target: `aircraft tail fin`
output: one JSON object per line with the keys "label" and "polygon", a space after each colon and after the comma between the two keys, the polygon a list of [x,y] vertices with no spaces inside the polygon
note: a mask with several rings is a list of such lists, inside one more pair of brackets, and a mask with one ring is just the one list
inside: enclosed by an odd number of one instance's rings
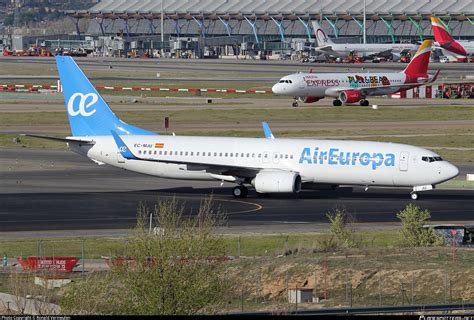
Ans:
{"label": "aircraft tail fin", "polygon": [[415,78],[418,77],[427,77],[427,72],[431,53],[432,41],[430,40],[425,40],[420,46],[413,57],[408,65],[403,72],[408,76]]}
{"label": "aircraft tail fin", "polygon": [[121,135],[155,135],[155,133],[127,124],[118,118],[112,111],[76,63],[72,57],[66,56],[56,56],[56,62],[61,82],[71,130],[73,136],[110,136],[112,130]]}
{"label": "aircraft tail fin", "polygon": [[318,46],[322,46],[332,44],[334,43],[327,35],[322,28],[318,22],[314,20],[312,20],[312,24],[313,28],[316,38]]}
{"label": "aircraft tail fin", "polygon": [[449,51],[465,56],[467,56],[467,52],[465,48],[452,37],[445,26],[438,17],[431,16],[431,22],[433,31],[436,43],[437,41],[441,47]]}
{"label": "aircraft tail fin", "polygon": [[446,28],[440,20],[439,18],[432,16],[430,18],[435,40],[437,42],[441,45],[444,43],[449,42],[453,42],[454,40],[451,36]]}

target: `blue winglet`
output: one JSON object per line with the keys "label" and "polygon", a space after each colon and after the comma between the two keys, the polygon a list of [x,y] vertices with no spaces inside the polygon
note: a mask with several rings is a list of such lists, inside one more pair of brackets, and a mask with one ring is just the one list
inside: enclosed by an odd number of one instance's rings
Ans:
{"label": "blue winglet", "polygon": [[117,145],[118,149],[122,156],[126,159],[132,160],[133,159],[137,159],[132,153],[120,137],[116,132],[112,131],[111,132],[113,137]]}
{"label": "blue winglet", "polygon": [[270,139],[275,139],[275,138],[267,122],[266,121],[262,121],[261,123],[262,125],[263,131],[264,129],[265,138]]}

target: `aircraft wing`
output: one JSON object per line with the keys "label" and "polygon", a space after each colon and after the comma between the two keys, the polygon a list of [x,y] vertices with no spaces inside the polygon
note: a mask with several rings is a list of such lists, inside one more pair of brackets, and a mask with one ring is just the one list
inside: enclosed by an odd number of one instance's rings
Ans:
{"label": "aircraft wing", "polygon": [[218,175],[233,176],[249,178],[255,177],[258,172],[264,168],[257,167],[251,167],[235,165],[218,165],[210,163],[204,162],[185,161],[173,160],[150,159],[139,157],[132,153],[131,151],[116,132],[112,131],[112,134],[117,145],[119,151],[124,158],[130,160],[138,160],[152,162],[166,163],[186,165],[188,170],[199,171],[204,170],[210,173],[216,174]]}

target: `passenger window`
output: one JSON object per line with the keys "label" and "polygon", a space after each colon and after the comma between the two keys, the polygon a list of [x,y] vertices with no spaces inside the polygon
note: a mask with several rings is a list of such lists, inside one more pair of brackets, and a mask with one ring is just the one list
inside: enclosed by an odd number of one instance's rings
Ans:
{"label": "passenger window", "polygon": [[[197,151],[196,156],[199,156],[200,154],[200,152],[198,152]],[[191,153],[191,155],[192,155],[192,154]]]}
{"label": "passenger window", "polygon": [[190,156],[193,156],[194,152],[190,152]]}
{"label": "passenger window", "polygon": [[163,151],[160,150],[159,153],[159,155],[162,155]]}
{"label": "passenger window", "polygon": [[217,157],[217,152],[214,152],[214,157]]}
{"label": "passenger window", "polygon": [[141,154],[141,150],[139,150],[138,153]]}
{"label": "passenger window", "polygon": [[158,154],[157,153],[156,149],[154,152],[154,155]]}
{"label": "passenger window", "polygon": [[188,152],[185,152],[185,156],[188,156]]}
{"label": "passenger window", "polygon": [[225,157],[228,157],[228,153],[225,153]]}
{"label": "passenger window", "polygon": [[183,151],[180,151],[180,156],[184,155],[183,154]]}
{"label": "passenger window", "polygon": [[151,149],[148,153],[150,156],[152,153]]}
{"label": "passenger window", "polygon": [[261,154],[259,152],[258,157],[259,158],[261,158]]}
{"label": "passenger window", "polygon": [[290,155],[290,159],[293,159],[293,155]]}
{"label": "passenger window", "polygon": [[244,153],[241,153],[241,157],[244,157]]}
{"label": "passenger window", "polygon": [[255,156],[255,153],[252,153],[252,158],[256,157]]}
{"label": "passenger window", "polygon": [[219,153],[219,157],[222,157],[222,153]]}
{"label": "passenger window", "polygon": [[288,159],[288,154],[286,154],[285,157],[285,159]]}
{"label": "passenger window", "polygon": [[248,152],[246,155],[247,158],[251,156],[250,155]]}

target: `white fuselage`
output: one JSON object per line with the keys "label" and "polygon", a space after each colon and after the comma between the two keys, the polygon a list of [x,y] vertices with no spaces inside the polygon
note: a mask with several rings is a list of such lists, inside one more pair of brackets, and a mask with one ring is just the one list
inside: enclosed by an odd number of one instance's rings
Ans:
{"label": "white fuselage", "polygon": [[394,93],[399,91],[401,87],[382,87],[388,85],[406,84],[406,75],[402,72],[398,73],[296,73],[284,77],[272,87],[273,93],[279,95],[285,95],[297,97],[338,97],[339,93],[336,89],[343,88],[362,88],[366,87],[369,88],[381,87],[379,90],[371,90],[368,95],[385,95]]}
{"label": "white fuselage", "polygon": [[[245,176],[245,169],[254,170],[280,170],[299,173],[303,182],[337,185],[389,186],[410,187],[424,185],[434,185],[450,179],[458,174],[457,168],[446,161],[439,160],[427,163],[426,159],[440,156],[432,152],[422,148],[401,144],[359,141],[292,139],[198,137],[172,136],[129,136],[125,135],[121,137],[132,153],[143,160],[130,160],[123,158],[111,136],[86,137],[95,141],[94,145],[71,146],[72,150],[87,156],[97,162],[141,173],[160,177],[177,179],[234,181],[232,176],[223,176],[207,170],[205,164],[239,167],[241,175]],[[166,161],[186,162],[187,164],[166,163]]]}
{"label": "white fuselage", "polygon": [[402,52],[417,51],[418,45],[406,43],[388,44],[355,44],[347,43],[343,44],[331,43],[324,46],[318,47],[315,50],[334,56],[339,57],[343,57],[355,52],[360,56],[386,55],[389,54],[399,54]]}

